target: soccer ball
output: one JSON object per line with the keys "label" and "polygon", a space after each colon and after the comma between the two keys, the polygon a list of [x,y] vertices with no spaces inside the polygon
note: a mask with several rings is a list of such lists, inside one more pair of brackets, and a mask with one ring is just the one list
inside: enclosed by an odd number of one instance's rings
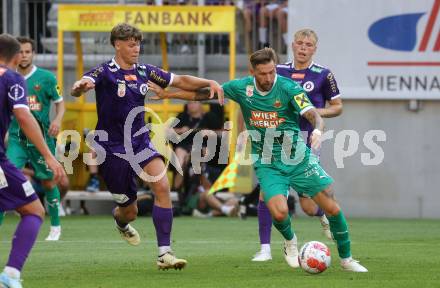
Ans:
{"label": "soccer ball", "polygon": [[299,262],[302,269],[307,272],[313,274],[317,274],[322,272],[326,270],[330,266],[331,260],[330,251],[326,245],[320,242],[316,241],[311,241],[304,244],[300,250],[299,257]]}

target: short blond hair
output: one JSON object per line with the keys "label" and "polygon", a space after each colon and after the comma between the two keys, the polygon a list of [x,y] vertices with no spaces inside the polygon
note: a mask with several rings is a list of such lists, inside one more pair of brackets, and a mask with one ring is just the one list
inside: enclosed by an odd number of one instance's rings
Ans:
{"label": "short blond hair", "polygon": [[294,40],[295,40],[302,37],[310,37],[315,39],[315,45],[318,41],[318,37],[315,31],[311,29],[307,28],[305,28],[297,31],[294,35]]}

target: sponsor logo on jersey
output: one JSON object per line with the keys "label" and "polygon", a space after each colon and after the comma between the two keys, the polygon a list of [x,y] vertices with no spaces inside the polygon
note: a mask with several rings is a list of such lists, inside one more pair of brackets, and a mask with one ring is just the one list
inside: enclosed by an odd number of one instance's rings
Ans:
{"label": "sponsor logo on jersey", "polygon": [[158,86],[163,86],[167,84],[167,81],[162,77],[154,70],[152,70],[149,75],[149,78],[153,79],[156,84],[160,85]]}
{"label": "sponsor logo on jersey", "polygon": [[41,111],[42,107],[41,103],[38,101],[38,97],[35,95],[30,95],[28,98],[28,105],[31,111]]}
{"label": "sponsor logo on jersey", "polygon": [[148,91],[148,85],[144,83],[145,84],[141,84],[140,86],[140,90],[139,88],[141,94],[144,95],[146,95]]}
{"label": "sponsor logo on jersey", "polygon": [[310,68],[310,70],[317,73],[321,73],[323,70],[323,68],[319,68],[319,67],[314,66]]}
{"label": "sponsor logo on jersey", "polygon": [[252,85],[247,85],[246,88],[246,96],[251,97],[253,96],[254,86]]}
{"label": "sponsor logo on jersey", "polygon": [[296,80],[300,80],[305,78],[305,74],[303,73],[293,73],[292,75],[291,73],[291,78]]}
{"label": "sponsor logo on jersey", "polygon": [[118,87],[117,91],[117,95],[120,97],[124,97],[126,92],[126,88],[125,81],[121,80],[118,79],[117,82]]}
{"label": "sponsor logo on jersey", "polygon": [[314,88],[314,83],[312,81],[308,81],[303,84],[303,89],[307,92],[311,92]]}
{"label": "sponsor logo on jersey", "polygon": [[146,75],[145,71],[139,68],[137,71],[139,74],[140,75],[144,77],[146,77]]}
{"label": "sponsor logo on jersey", "polygon": [[104,68],[101,66],[97,68],[89,75],[93,77],[93,78],[97,78],[99,75],[100,74],[103,72]]}
{"label": "sponsor logo on jersey", "polygon": [[327,78],[330,84],[331,89],[333,93],[337,93],[337,88],[336,83],[334,77],[335,76],[331,73],[330,72],[327,76]]}
{"label": "sponsor logo on jersey", "polygon": [[56,90],[59,97],[61,94],[61,90],[59,86],[57,84],[55,88]]}
{"label": "sponsor logo on jersey", "polygon": [[137,76],[135,75],[131,74],[129,75],[124,75],[124,79],[127,81],[137,81]]}
{"label": "sponsor logo on jersey", "polygon": [[8,97],[14,101],[17,101],[25,96],[25,92],[24,88],[20,85],[19,84],[15,84],[13,85],[12,85],[8,93]]}
{"label": "sponsor logo on jersey", "polygon": [[255,127],[262,128],[275,128],[285,121],[285,119],[279,117],[277,112],[271,111],[272,112],[258,111],[251,111],[250,125]]}
{"label": "sponsor logo on jersey", "polygon": [[311,104],[307,97],[307,96],[303,93],[299,94],[294,96],[294,101],[296,102],[300,109],[302,109],[306,108],[306,107],[311,105]]}
{"label": "sponsor logo on jersey", "polygon": [[127,86],[132,89],[137,89],[137,83],[129,83]]}

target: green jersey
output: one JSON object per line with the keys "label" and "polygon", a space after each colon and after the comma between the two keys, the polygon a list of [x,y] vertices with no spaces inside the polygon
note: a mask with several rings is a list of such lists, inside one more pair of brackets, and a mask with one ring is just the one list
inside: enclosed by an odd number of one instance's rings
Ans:
{"label": "green jersey", "polygon": [[[51,106],[51,102],[57,102],[64,101],[60,94],[56,79],[53,73],[47,70],[34,66],[29,74],[24,76],[26,82],[29,107],[34,117],[36,118],[42,129],[43,134],[46,135],[50,125],[50,120],[49,115]],[[19,136],[20,134],[20,129],[18,123],[14,117],[11,123],[9,130],[10,137]]]}
{"label": "green jersey", "polygon": [[[282,161],[282,157],[283,145],[285,153],[287,147],[290,151],[290,155],[284,154],[293,160],[296,156],[295,151],[309,153],[303,139],[300,135],[299,120],[299,116],[314,107],[311,103],[306,94],[300,85],[290,79],[277,75],[273,86],[271,90],[267,92],[262,92],[257,89],[254,78],[250,76],[240,79],[230,81],[223,84],[225,97],[237,102],[240,106],[247,129],[251,133],[252,143],[252,153],[260,158],[255,164],[257,166],[264,164],[269,164],[273,161]],[[290,146],[284,146],[283,143],[284,143]],[[288,139],[290,143],[284,141]]]}

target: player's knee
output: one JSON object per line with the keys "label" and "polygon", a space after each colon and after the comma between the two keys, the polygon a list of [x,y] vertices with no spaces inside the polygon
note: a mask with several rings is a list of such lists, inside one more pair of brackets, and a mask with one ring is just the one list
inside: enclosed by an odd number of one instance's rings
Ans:
{"label": "player's knee", "polygon": [[309,216],[315,216],[316,212],[316,208],[315,207],[305,206],[306,207],[302,207],[305,214]]}
{"label": "player's knee", "polygon": [[331,205],[325,208],[324,211],[327,216],[334,216],[338,215],[340,210],[339,206],[335,203],[333,204],[335,205]]}
{"label": "player's knee", "polygon": [[123,215],[124,220],[128,222],[132,222],[132,221],[136,220],[138,212],[137,207],[133,207],[133,209],[128,210],[124,211],[122,217]]}
{"label": "player's knee", "polygon": [[288,209],[278,209],[278,210],[274,212],[272,216],[274,221],[280,222],[284,221],[288,216]]}
{"label": "player's knee", "polygon": [[169,193],[169,186],[168,181],[166,181],[162,180],[155,183],[152,188],[156,198],[161,198],[165,195],[168,195]]}

